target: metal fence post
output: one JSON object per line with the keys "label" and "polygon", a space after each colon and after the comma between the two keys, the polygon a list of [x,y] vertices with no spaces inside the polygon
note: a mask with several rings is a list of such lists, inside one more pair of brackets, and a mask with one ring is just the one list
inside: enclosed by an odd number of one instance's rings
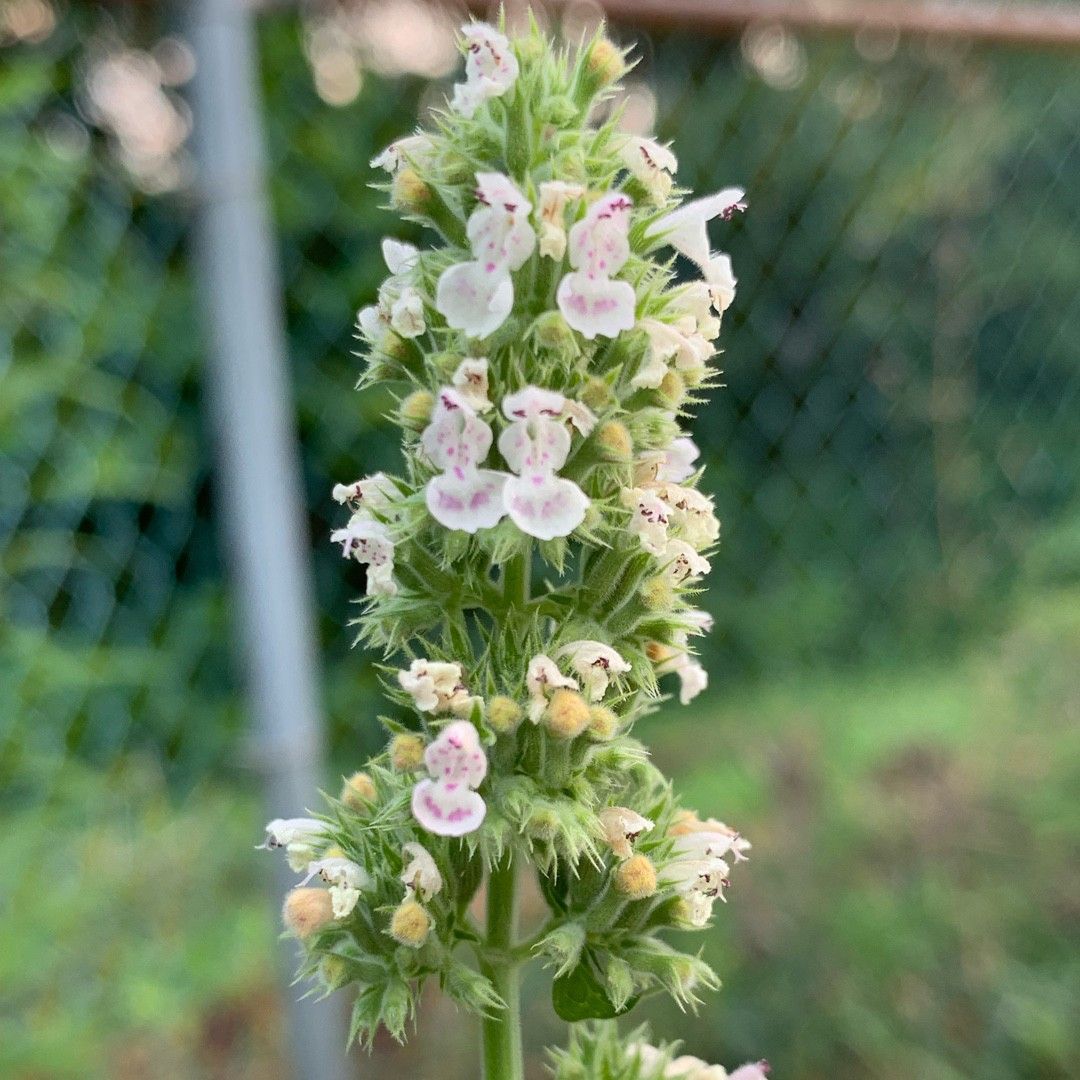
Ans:
{"label": "metal fence post", "polygon": [[[197,234],[197,265],[209,338],[207,395],[218,438],[218,500],[228,542],[237,619],[248,661],[248,694],[269,806],[275,816],[297,816],[316,801],[324,767],[310,577],[304,549],[303,500],[287,370],[281,301],[264,180],[264,161],[254,28],[244,0],[194,0],[188,17],[197,63],[194,103],[200,201]],[[301,988],[287,990],[289,1041],[296,1076],[309,1080],[340,1080],[346,1075],[344,1016],[330,1004],[299,1000]],[[294,880],[277,860],[279,897]],[[281,967],[295,965],[294,949],[288,948]]]}

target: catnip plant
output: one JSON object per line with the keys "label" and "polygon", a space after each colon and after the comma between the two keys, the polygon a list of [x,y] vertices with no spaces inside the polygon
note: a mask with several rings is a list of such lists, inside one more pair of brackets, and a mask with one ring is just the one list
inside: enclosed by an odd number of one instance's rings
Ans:
{"label": "catnip plant", "polygon": [[[739,188],[688,201],[674,182],[677,160],[668,146],[622,132],[610,100],[629,60],[602,32],[574,51],[556,49],[535,26],[511,42],[502,31],[477,21],[462,28],[466,74],[430,127],[393,143],[373,161],[394,211],[431,229],[435,246],[423,249],[389,238],[381,246],[389,276],[357,320],[366,363],[359,385],[398,387],[394,418],[402,433],[402,468],[335,487],[334,496],[352,515],[330,538],[367,570],[357,640],[384,653],[387,748],[347,781],[324,815],[271,821],[265,846],[280,848],[302,879],[284,901],[284,925],[303,945],[302,973],[326,993],[353,987],[351,1038],[369,1044],[380,1024],[401,1040],[427,978],[480,1019],[487,1080],[522,1080],[519,983],[522,966],[538,960],[551,968],[553,1008],[574,1027],[570,1046],[551,1055],[552,1074],[564,1080],[726,1077],[723,1068],[614,1032],[612,1021],[649,993],[666,992],[690,1008],[719,981],[703,960],[666,942],[665,929],[704,928],[750,845],[734,828],[682,806],[631,730],[673,689],[685,705],[707,686],[691,643],[712,621],[696,604],[719,531],[712,500],[699,490],[698,450],[686,431],[692,409],[716,380],[715,343],[736,288],[729,258],[711,250],[706,224],[745,209]],[[518,926],[518,894],[529,884],[542,898],[548,916],[533,927]],[[741,1067],[731,1080],[761,1080],[764,1062]],[[678,255],[694,270],[692,281],[678,277]]]}

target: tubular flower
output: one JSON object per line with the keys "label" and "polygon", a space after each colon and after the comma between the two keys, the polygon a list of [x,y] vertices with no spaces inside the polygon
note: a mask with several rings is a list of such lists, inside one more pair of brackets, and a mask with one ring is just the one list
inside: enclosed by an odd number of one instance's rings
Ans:
{"label": "tubular flower", "polygon": [[640,543],[645,550],[658,557],[663,557],[667,551],[669,541],[668,536],[668,528],[670,516],[670,507],[652,490],[645,487],[623,490],[621,498],[624,506],[631,510],[630,530],[639,536]]}
{"label": "tubular flower", "polygon": [[[674,303],[677,310],[682,316],[693,320],[694,331],[710,341],[715,341],[721,331],[721,319],[714,312],[716,308],[716,300],[708,282],[703,280],[694,282],[686,286],[676,298]],[[732,291],[735,283],[732,277]]]}
{"label": "tubular flower", "polygon": [[670,148],[652,139],[638,136],[629,136],[621,143],[620,154],[622,162],[633,176],[646,190],[653,203],[659,206],[666,202],[671,192],[673,175],[677,169],[677,160]]}
{"label": "tubular flower", "polygon": [[513,307],[514,292],[510,272],[521,267],[533,252],[536,238],[529,221],[531,205],[506,176],[496,173],[476,173],[476,195],[480,204],[469,217],[467,234],[474,260],[451,266],[440,275],[436,291],[436,308],[453,328],[462,330],[471,337],[481,338],[489,335],[503,323]]}
{"label": "tubular flower", "polygon": [[367,566],[367,595],[396,595],[397,587],[393,579],[395,546],[387,525],[373,518],[365,509],[355,513],[346,526],[331,533],[331,541],[342,545],[343,555]]}
{"label": "tubular flower", "polygon": [[645,234],[647,240],[668,244],[697,265],[709,281],[707,270],[712,259],[706,223],[719,216],[728,221],[735,212],[746,208],[742,200],[745,193],[741,188],[732,187],[707,197],[696,199],[684,204],[651,224]]}
{"label": "tubular flower", "polygon": [[430,162],[433,152],[431,139],[426,134],[418,134],[397,139],[370,161],[371,168],[381,168],[392,174],[396,173],[400,168],[408,162],[423,166]]}
{"label": "tubular flower", "polygon": [[656,494],[670,508],[669,521],[673,532],[696,548],[706,547],[716,542],[719,536],[720,524],[715,515],[712,500],[695,489],[674,484],[662,484],[656,490]]}
{"label": "tubular flower", "polygon": [[452,384],[466,404],[478,413],[489,412],[493,407],[489,397],[489,385],[488,360],[468,357],[458,366],[451,379]]}
{"label": "tubular flower", "polygon": [[343,484],[334,485],[332,496],[336,502],[356,510],[363,508],[370,512],[382,512],[391,507],[394,502],[403,496],[397,485],[385,474],[380,472],[347,485]]}
{"label": "tubular flower", "polygon": [[399,670],[397,677],[400,687],[413,698],[413,702],[418,711],[439,715],[448,713],[459,716],[468,714],[478,699],[469,695],[463,680],[461,664],[415,659],[408,670]]}
{"label": "tubular flower", "polygon": [[347,858],[333,857],[310,862],[306,868],[307,876],[300,882],[300,886],[306,885],[313,877],[318,876],[330,886],[329,891],[334,919],[346,918],[354,909],[358,901],[362,890],[369,885],[370,879],[362,867]]}
{"label": "tubular flower", "polygon": [[324,845],[326,825],[322,822],[311,818],[293,818],[291,819],[275,819],[266,824],[264,844],[258,846],[259,850],[285,849],[287,861],[291,869],[298,872],[304,869],[315,856],[318,849]]}
{"label": "tubular flower", "polygon": [[630,673],[631,667],[617,651],[604,643],[588,640],[570,642],[558,650],[555,656],[560,659],[568,658],[570,666],[581,681],[583,690],[591,702],[600,701],[606,692],[613,676]]}
{"label": "tubular flower", "polygon": [[547,707],[549,696],[557,689],[579,690],[577,681],[562,674],[553,660],[545,655],[541,654],[533,657],[529,664],[526,679],[526,686],[530,699],[527,714],[530,721],[538,724]]}
{"label": "tubular flower", "polygon": [[435,834],[445,836],[462,836],[479,828],[486,814],[486,803],[475,791],[486,775],[488,763],[475,728],[467,721],[455,721],[446,727],[442,732],[425,750],[425,764],[431,778],[420,780],[414,788],[411,802],[413,815],[423,828]]}
{"label": "tubular flower", "polygon": [[403,855],[408,860],[405,864],[400,877],[407,890],[423,901],[429,900],[441,891],[443,886],[442,877],[434,860],[428,851],[420,843],[410,842],[403,845]]}
{"label": "tubular flower", "polygon": [[546,540],[569,535],[582,522],[590,500],[574,482],[557,476],[555,472],[565,464],[571,445],[571,435],[559,420],[567,401],[563,395],[534,386],[530,386],[503,399],[502,406],[504,414],[511,422],[500,436],[498,447],[514,475],[507,480],[503,491],[505,511],[522,531],[537,538]]}
{"label": "tubular flower", "polygon": [[708,687],[708,675],[702,664],[685,651],[681,651],[657,666],[656,675],[676,674],[680,680],[680,689],[679,700],[682,705],[687,705]]}
{"label": "tubular flower", "polygon": [[628,282],[611,279],[625,264],[629,254],[628,234],[632,201],[622,193],[612,192],[603,196],[589,208],[584,218],[572,227],[569,234],[569,258],[573,271],[562,278],[557,291],[557,303],[567,323],[590,340],[598,336],[613,337],[633,326],[636,299],[633,287]]}
{"label": "tubular flower", "polygon": [[714,819],[701,820],[694,812],[685,810],[677,813],[667,834],[676,838],[676,851],[689,856],[722,858],[730,855],[735,863],[747,861],[746,852],[751,849],[751,844],[736,830]]}
{"label": "tubular flower", "polygon": [[655,388],[659,387],[668,371],[668,362],[673,361],[676,369],[683,371],[697,371],[703,369],[715,351],[711,342],[690,327],[685,327],[691,332],[686,333],[680,328],[653,318],[642,319],[639,326],[647,335],[649,342],[649,349],[644,363],[630,382],[634,387]]}
{"label": "tubular flower", "polygon": [[654,822],[625,807],[614,806],[602,809],[598,816],[604,832],[604,838],[614,854],[621,859],[628,859],[632,853],[632,844],[641,834],[653,830]]}
{"label": "tubular flower", "polygon": [[448,528],[474,533],[481,528],[493,527],[504,515],[503,493],[506,477],[503,473],[477,468],[487,455],[493,436],[490,428],[477,414],[461,392],[451,387],[444,387],[439,393],[431,422],[421,435],[421,444],[431,462],[444,471],[427,482],[425,494],[426,504],[433,518]]}
{"label": "tubular flower", "polygon": [[669,573],[673,583],[679,584],[691,579],[703,576],[709,572],[711,567],[707,559],[699,554],[688,542],[679,539],[669,540],[661,558],[667,564]]}
{"label": "tubular flower", "polygon": [[462,31],[467,53],[465,82],[456,84],[450,106],[465,117],[472,117],[478,107],[489,99],[501,96],[512,87],[519,74],[519,65],[506,37],[486,23],[474,22],[465,26]]}
{"label": "tubular flower", "polygon": [[540,200],[538,209],[539,229],[539,252],[541,256],[561,261],[565,253],[567,242],[567,235],[565,227],[565,212],[567,204],[583,197],[585,190],[583,185],[556,180],[541,183],[539,189]]}

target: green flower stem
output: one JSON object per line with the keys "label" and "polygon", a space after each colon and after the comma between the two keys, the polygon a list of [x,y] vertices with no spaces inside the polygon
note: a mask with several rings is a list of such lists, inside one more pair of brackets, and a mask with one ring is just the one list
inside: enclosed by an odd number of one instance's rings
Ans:
{"label": "green flower stem", "polygon": [[489,875],[487,908],[488,920],[484,972],[505,1004],[505,1008],[485,1017],[482,1024],[483,1039],[484,1080],[524,1080],[520,1010],[520,984],[519,963],[514,954],[514,941],[516,925],[516,869],[513,858],[509,857],[504,864],[496,865]]}

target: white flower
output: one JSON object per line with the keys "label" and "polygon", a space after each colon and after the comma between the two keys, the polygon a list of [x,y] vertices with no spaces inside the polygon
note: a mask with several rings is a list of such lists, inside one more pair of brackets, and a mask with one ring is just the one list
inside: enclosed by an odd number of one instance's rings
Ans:
{"label": "white flower", "polygon": [[541,183],[539,189],[540,196],[538,209],[539,231],[539,254],[560,262],[565,253],[567,238],[565,226],[565,208],[569,202],[581,198],[585,192],[584,185],[555,180]]}
{"label": "white flower", "polygon": [[621,495],[622,504],[632,511],[630,526],[631,531],[638,534],[642,547],[651,554],[661,557],[665,555],[669,544],[668,531],[670,509],[653,490],[644,488],[625,489]]}
{"label": "white flower", "polygon": [[713,345],[704,337],[696,332],[686,333],[680,328],[652,318],[647,318],[640,321],[637,327],[645,332],[649,340],[649,352],[647,361],[632,380],[632,385],[639,387],[658,387],[667,371],[666,362],[672,359],[679,370],[700,370],[715,353]]}
{"label": "white flower", "polygon": [[410,159],[423,167],[431,158],[433,149],[430,138],[422,133],[401,138],[392,143],[370,161],[371,168],[381,168],[393,174]]}
{"label": "white flower", "polygon": [[504,414],[511,422],[499,437],[498,447],[514,475],[507,479],[503,493],[505,510],[520,529],[529,535],[545,540],[568,535],[581,524],[589,504],[588,498],[574,482],[557,476],[556,472],[565,462],[571,446],[571,437],[564,424],[558,422],[567,401],[562,394],[534,386],[529,386],[518,392],[507,396],[501,401]]}
{"label": "white flower", "polygon": [[708,633],[712,630],[714,622],[713,616],[709,613],[700,609],[692,609],[681,614],[682,618],[691,625],[693,633],[698,634]]}
{"label": "white flower", "polygon": [[683,436],[674,440],[664,453],[664,458],[656,477],[659,482],[680,484],[693,475],[696,470],[693,463],[700,457],[700,450],[690,437]]}
{"label": "white flower", "polygon": [[655,489],[657,495],[670,509],[669,524],[675,534],[696,549],[711,545],[719,539],[720,524],[715,515],[712,500],[695,489],[674,484],[662,484]]}
{"label": "white flower", "polygon": [[466,117],[471,117],[479,105],[491,98],[500,96],[513,86],[519,72],[519,66],[506,37],[487,24],[473,21],[462,28],[467,50],[466,67],[466,81],[455,85],[451,106]]}
{"label": "white flower", "polygon": [[478,417],[461,392],[451,386],[440,389],[432,421],[421,434],[421,445],[435,467],[444,470],[427,482],[425,499],[429,511],[436,520],[448,528],[474,533],[481,528],[493,527],[504,515],[503,491],[507,478],[504,473],[477,468],[488,453],[493,437],[490,427]]}
{"label": "white flower", "polygon": [[401,337],[409,339],[414,338],[424,333],[426,329],[423,302],[418,291],[410,286],[403,289],[399,296],[391,305],[390,325]]}
{"label": "white flower", "polygon": [[592,205],[583,219],[571,228],[568,242],[570,263],[574,270],[562,278],[557,291],[558,306],[568,324],[590,340],[598,336],[615,337],[621,331],[633,328],[636,298],[633,288],[628,282],[612,280],[612,276],[622,268],[629,255],[628,234],[632,201],[622,193],[610,192]]}
{"label": "white flower", "polygon": [[419,251],[414,245],[387,237],[383,239],[381,246],[382,253],[386,264],[392,275],[400,275],[410,272],[418,265]]}
{"label": "white flower", "polygon": [[371,512],[381,512],[387,510],[393,502],[401,498],[402,494],[394,482],[382,471],[348,485],[340,484],[335,485],[331,495],[338,504],[348,505],[356,510],[362,507]]}
{"label": "white flower", "polygon": [[[717,338],[721,329],[721,320],[714,313],[714,296],[707,281],[696,281],[683,288],[672,302],[677,312],[694,320],[695,331],[711,342]],[[731,280],[734,288],[734,279]]]}
{"label": "white flower", "polygon": [[670,148],[651,139],[639,136],[627,136],[620,147],[619,152],[623,163],[633,176],[644,186],[655,205],[662,205],[670,195],[673,175],[677,168],[677,160]]}
{"label": "white flower", "polygon": [[566,398],[560,416],[580,433],[582,437],[588,437],[598,422],[595,414],[586,405]]}
{"label": "white flower", "polygon": [[452,384],[459,392],[463,400],[476,412],[481,413],[491,410],[493,406],[489,398],[489,384],[488,363],[486,359],[471,358],[467,357],[459,364],[451,379]]}
{"label": "white flower", "polygon": [[590,701],[596,702],[602,699],[610,684],[612,677],[631,672],[631,666],[616,650],[601,642],[589,640],[573,641],[560,648],[556,654],[557,659],[568,658],[571,668],[580,679],[585,693]]}
{"label": "white flower", "polygon": [[304,885],[317,875],[330,886],[329,892],[331,898],[333,915],[337,919],[345,918],[353,911],[359,899],[361,890],[370,884],[370,879],[364,869],[351,860],[339,856],[310,862],[307,866],[307,875],[300,884]]}
{"label": "white flower", "polygon": [[431,778],[419,781],[414,789],[411,803],[413,815],[423,828],[438,835],[459,836],[475,831],[481,824],[486,813],[486,803],[475,791],[487,773],[487,760],[474,727],[469,721],[460,720],[449,724],[425,750],[424,760]]}
{"label": "white flower", "polygon": [[738,831],[715,819],[701,820],[693,811],[679,811],[668,831],[670,836],[675,837],[675,850],[681,856],[691,858],[724,858],[730,854],[736,863],[748,860],[745,853],[751,849],[751,844]]}
{"label": "white flower", "polygon": [[728,1080],[728,1074],[722,1066],[716,1065],[710,1065],[701,1059],[690,1055],[683,1055],[673,1060],[666,1068],[663,1075],[665,1080]]}
{"label": "white flower", "polygon": [[732,264],[729,256],[725,254],[719,254],[712,257],[703,269],[705,280],[715,307],[721,313],[729,308],[734,300],[737,282],[733,272]]}
{"label": "white flower", "polygon": [[421,900],[426,901],[441,891],[443,884],[443,879],[433,858],[420,843],[410,842],[403,845],[403,855],[406,861],[400,877],[406,888]]}
{"label": "white flower", "polygon": [[606,841],[616,856],[621,859],[629,858],[632,853],[632,843],[643,833],[651,830],[654,826],[654,822],[628,808],[615,806],[602,809],[598,815]]}
{"label": "white flower", "polygon": [[656,671],[657,675],[676,674],[680,679],[680,703],[685,706],[708,687],[708,673],[701,664],[683,650],[657,666]]}
{"label": "white flower", "polygon": [[530,256],[535,245],[535,235],[528,221],[531,205],[505,175],[494,173],[477,173],[477,196],[481,204],[470,216],[467,228],[473,260],[449,266],[440,277],[436,289],[436,308],[453,328],[462,330],[470,337],[485,337],[500,326],[513,308],[513,286],[510,271],[518,269]]}
{"label": "white flower", "polygon": [[731,1073],[727,1080],[766,1080],[772,1070],[767,1060],[759,1060],[761,1061],[744,1064]]}
{"label": "white flower", "polygon": [[669,573],[675,583],[681,583],[691,578],[699,577],[708,573],[711,567],[707,559],[701,555],[685,540],[673,539],[668,542],[661,558],[668,566]]}
{"label": "white flower", "polygon": [[670,245],[697,265],[704,271],[710,262],[711,252],[707,230],[707,222],[718,216],[729,219],[736,210],[746,209],[742,201],[745,193],[741,188],[732,187],[709,196],[688,202],[660,218],[649,226],[645,234],[646,240],[656,241]]}
{"label": "white flower", "polygon": [[355,512],[344,528],[333,531],[330,537],[331,542],[342,544],[343,555],[367,565],[367,595],[396,595],[397,589],[392,576],[394,568],[394,542],[387,526],[371,516],[366,507]]}
{"label": "white flower", "polygon": [[379,305],[368,305],[358,311],[357,318],[357,327],[362,335],[372,344],[377,344],[382,338],[389,325],[389,318]]}
{"label": "white flower", "polygon": [[672,888],[690,903],[690,923],[695,926],[704,926],[711,914],[713,901],[717,899],[726,902],[723,891],[729,884],[730,868],[725,860],[713,857],[699,858],[680,858],[667,863],[661,871],[661,881],[665,885]]}
{"label": "white flower", "polygon": [[296,871],[303,870],[326,841],[325,831],[326,827],[325,823],[312,818],[293,818],[291,819],[274,819],[266,825],[264,843],[257,848],[273,850],[284,847],[289,867]]}
{"label": "white flower", "polygon": [[658,1048],[644,1043],[632,1043],[627,1046],[627,1057],[639,1065],[645,1074],[651,1074],[652,1070],[659,1066],[663,1059],[663,1054]]}
{"label": "white flower", "polygon": [[534,724],[539,722],[548,704],[548,694],[559,688],[578,690],[577,680],[563,675],[553,660],[544,654],[537,654],[529,663],[526,678],[526,687],[530,697],[527,716]]}
{"label": "white flower", "polygon": [[471,710],[476,698],[469,695],[464,682],[461,664],[415,659],[407,670],[399,670],[397,676],[400,687],[412,697],[417,711],[441,714],[467,715]]}

